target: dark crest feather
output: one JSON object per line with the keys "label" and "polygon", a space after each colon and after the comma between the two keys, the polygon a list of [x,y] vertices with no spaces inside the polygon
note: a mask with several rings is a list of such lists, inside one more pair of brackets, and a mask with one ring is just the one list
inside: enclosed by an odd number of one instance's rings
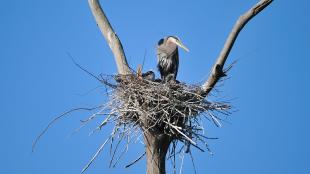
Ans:
{"label": "dark crest feather", "polygon": [[158,42],[158,45],[160,45],[164,43],[164,39],[160,39]]}

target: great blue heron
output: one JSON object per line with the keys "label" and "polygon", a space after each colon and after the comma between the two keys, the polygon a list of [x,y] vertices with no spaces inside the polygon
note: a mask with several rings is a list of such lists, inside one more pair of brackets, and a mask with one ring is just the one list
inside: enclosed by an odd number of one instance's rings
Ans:
{"label": "great blue heron", "polygon": [[157,50],[158,66],[157,64],[158,69],[160,72],[162,81],[165,82],[169,81],[173,79],[175,82],[177,75],[178,71],[179,61],[178,47],[180,47],[184,49],[184,50],[188,52],[190,50],[184,46],[178,37],[174,36],[169,36],[159,40]]}

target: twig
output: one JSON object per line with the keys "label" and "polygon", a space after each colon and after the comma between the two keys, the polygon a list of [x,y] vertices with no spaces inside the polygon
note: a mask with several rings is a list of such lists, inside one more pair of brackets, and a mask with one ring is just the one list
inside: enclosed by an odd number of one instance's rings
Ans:
{"label": "twig", "polygon": [[128,168],[137,162],[141,159],[146,155],[146,152],[145,152],[141,155],[135,160],[129,164],[124,167],[127,168]]}
{"label": "twig", "polygon": [[85,72],[89,75],[91,76],[100,82],[102,82],[99,78],[92,73],[87,70],[75,61],[73,57],[70,53],[67,53],[68,55],[71,59],[74,64],[80,69]]}
{"label": "twig", "polygon": [[107,139],[106,139],[104,143],[99,147],[97,151],[92,158],[88,163],[82,170],[81,173],[84,173],[89,167],[97,157],[103,149],[105,145],[111,138],[111,136]]}
{"label": "twig", "polygon": [[189,152],[191,159],[194,170],[194,174],[196,174],[196,169],[193,156],[191,150]]}
{"label": "twig", "polygon": [[184,149],[182,154],[181,152],[180,159],[181,157],[181,162],[180,167],[179,174],[183,173],[182,172],[184,160],[184,156],[185,152]]}
{"label": "twig", "polygon": [[122,134],[120,139],[119,139],[117,144],[114,149],[112,157],[110,161],[109,167],[111,167],[115,157],[117,151],[119,146],[122,141],[123,137],[124,139],[125,133],[124,132],[120,133]]}
{"label": "twig", "polygon": [[36,145],[40,139],[47,131],[56,121],[69,114],[76,111],[83,110],[89,111],[97,109],[101,107],[101,105],[93,108],[75,108],[65,112],[52,120],[45,128],[37,137],[34,142],[32,146],[32,150],[34,153],[35,146],[36,148]]}
{"label": "twig", "polygon": [[191,144],[196,145],[196,143],[182,132],[182,130],[181,132],[182,128],[176,126],[165,121],[164,122],[173,128],[179,133],[187,140],[188,140]]}

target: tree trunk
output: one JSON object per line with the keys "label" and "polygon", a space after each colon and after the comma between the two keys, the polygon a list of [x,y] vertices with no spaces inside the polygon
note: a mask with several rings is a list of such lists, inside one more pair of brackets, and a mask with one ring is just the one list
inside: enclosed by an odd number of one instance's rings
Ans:
{"label": "tree trunk", "polygon": [[144,141],[146,146],[147,164],[147,174],[165,174],[165,167],[166,155],[171,141],[170,137],[164,134],[158,134],[147,131],[144,134]]}

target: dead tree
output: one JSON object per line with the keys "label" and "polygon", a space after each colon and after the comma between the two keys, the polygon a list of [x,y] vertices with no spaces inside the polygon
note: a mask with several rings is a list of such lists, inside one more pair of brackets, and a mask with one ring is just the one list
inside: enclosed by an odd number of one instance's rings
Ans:
{"label": "dead tree", "polygon": [[[165,174],[165,167],[166,155],[171,142],[175,139],[183,140],[192,144],[190,145],[197,146],[183,129],[178,123],[174,124],[168,123],[164,120],[163,121],[166,125],[152,123],[155,125],[150,126],[149,120],[144,120],[140,118],[135,120],[143,131],[146,155],[147,157],[147,174]],[[227,39],[223,48],[212,69],[208,79],[199,89],[195,88],[196,94],[192,94],[188,91],[179,86],[175,86],[175,91],[181,91],[179,97],[187,96],[187,100],[189,95],[197,101],[202,102],[202,98],[206,98],[220,79],[226,75],[226,71],[224,67],[225,63],[237,37],[239,33],[248,22],[272,2],[274,0],[261,0],[244,14],[239,17]],[[123,47],[118,37],[97,0],[88,0],[92,12],[99,28],[107,42],[113,53],[119,74],[123,76],[135,76],[134,72],[132,72],[127,62]],[[188,115],[196,115],[202,111],[206,111],[211,109],[225,109],[225,105],[219,106],[214,106],[201,104],[198,108],[192,110],[187,108],[182,108],[187,111],[180,112],[184,121]],[[127,118],[130,113],[132,118],[137,117],[135,112],[127,112],[123,116]],[[165,126],[169,127],[173,133],[165,131],[163,131]],[[174,112],[178,112],[178,108],[168,113],[168,117]],[[128,85],[127,87],[117,91],[122,94],[122,90],[128,90]],[[127,83],[134,83],[135,80],[130,79]],[[143,103],[138,103],[137,107],[142,107]],[[141,92],[139,88],[139,91],[133,91],[133,93]],[[166,114],[164,113],[155,113],[158,114]],[[136,84],[140,83],[138,80]],[[158,84],[154,84],[155,87]],[[193,114],[192,112],[198,112]],[[192,129],[188,130],[192,132]],[[149,84],[146,83],[142,85]],[[178,89],[182,88],[182,90]]]}

